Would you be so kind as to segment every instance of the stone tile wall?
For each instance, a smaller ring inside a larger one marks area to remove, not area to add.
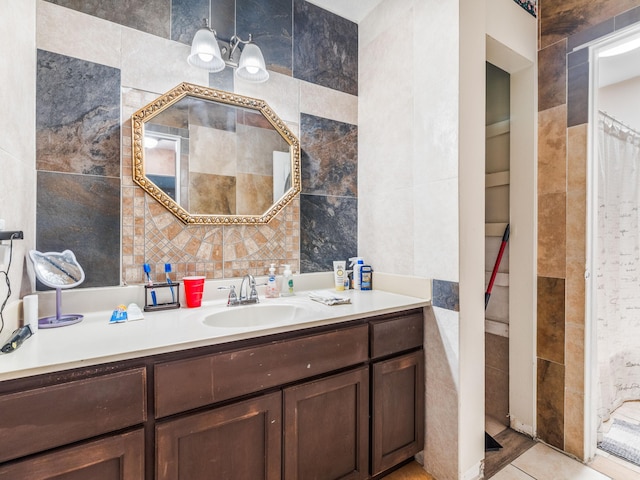
[[[588,49],[572,51],[578,46],[636,22],[640,21],[640,0],[571,0],[565,1],[539,0],[538,104],[538,292],[537,429],[541,439],[580,458],[584,458],[584,339],[585,317],[584,267],[586,259],[586,192],[588,108]]]
[[[36,218],[38,248],[45,250],[73,248],[88,274],[85,286],[143,283],[142,263],[151,263],[159,281],[164,277],[164,262],[172,262],[177,278],[190,274],[203,274],[210,278],[236,277],[246,273],[265,274],[270,263],[291,263],[295,271],[307,272],[331,269],[331,260],[350,257],[357,251],[357,25],[301,0],[206,0],[78,2],[71,0],[38,1],[37,43],[39,47],[37,116],[39,185]],[[305,178],[322,187],[303,191],[304,202],[298,198],[266,226],[214,227],[185,226],[131,181],[131,114],[183,80],[265,99],[294,132],[309,140],[301,145],[304,157],[320,159],[321,169],[304,172]],[[272,78],[265,84],[251,84],[234,79],[231,68],[211,76],[186,64],[191,38],[207,17],[222,40],[236,33],[245,40],[250,32],[262,48]],[[64,27],[73,23],[73,33]],[[317,136],[308,136],[307,127]],[[64,182],[55,180],[64,173]],[[49,125],[55,119],[55,132]]]

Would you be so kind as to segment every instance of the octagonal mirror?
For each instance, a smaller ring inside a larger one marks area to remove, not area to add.
[[[266,224],[300,192],[301,186],[299,141],[286,125],[263,100],[187,83],[182,83],[132,115],[133,180],[185,224]]]

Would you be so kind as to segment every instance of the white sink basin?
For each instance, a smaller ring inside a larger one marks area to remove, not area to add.
[[[226,309],[209,314],[203,318],[203,323],[208,326],[224,328],[240,328],[270,326],[284,325],[294,323],[297,317],[300,317],[305,310],[299,306],[288,304],[265,304],[261,303],[252,305],[228,307]]]

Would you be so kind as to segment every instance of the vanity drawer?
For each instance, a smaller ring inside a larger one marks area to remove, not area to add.
[[[154,374],[156,418],[161,417],[274,387],[364,362],[368,360],[368,325],[359,325],[321,334],[302,337],[239,350],[156,365]]]
[[[371,321],[371,358],[373,359],[390,355],[414,348],[423,346],[424,318],[422,311],[408,315],[384,320]]]
[[[146,420],[146,373],[144,367],[131,370],[29,390],[0,397],[0,462],[6,461],[142,423]]]

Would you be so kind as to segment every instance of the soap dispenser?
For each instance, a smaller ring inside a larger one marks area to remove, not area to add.
[[[266,298],[275,298],[279,297],[279,292],[277,284],[275,272],[276,268],[275,269],[275,264],[271,264],[269,270],[269,274],[267,282],[266,291]]]
[[[294,295],[294,283],[293,276],[290,265],[285,264],[284,266],[282,289],[281,296],[290,296]]]

